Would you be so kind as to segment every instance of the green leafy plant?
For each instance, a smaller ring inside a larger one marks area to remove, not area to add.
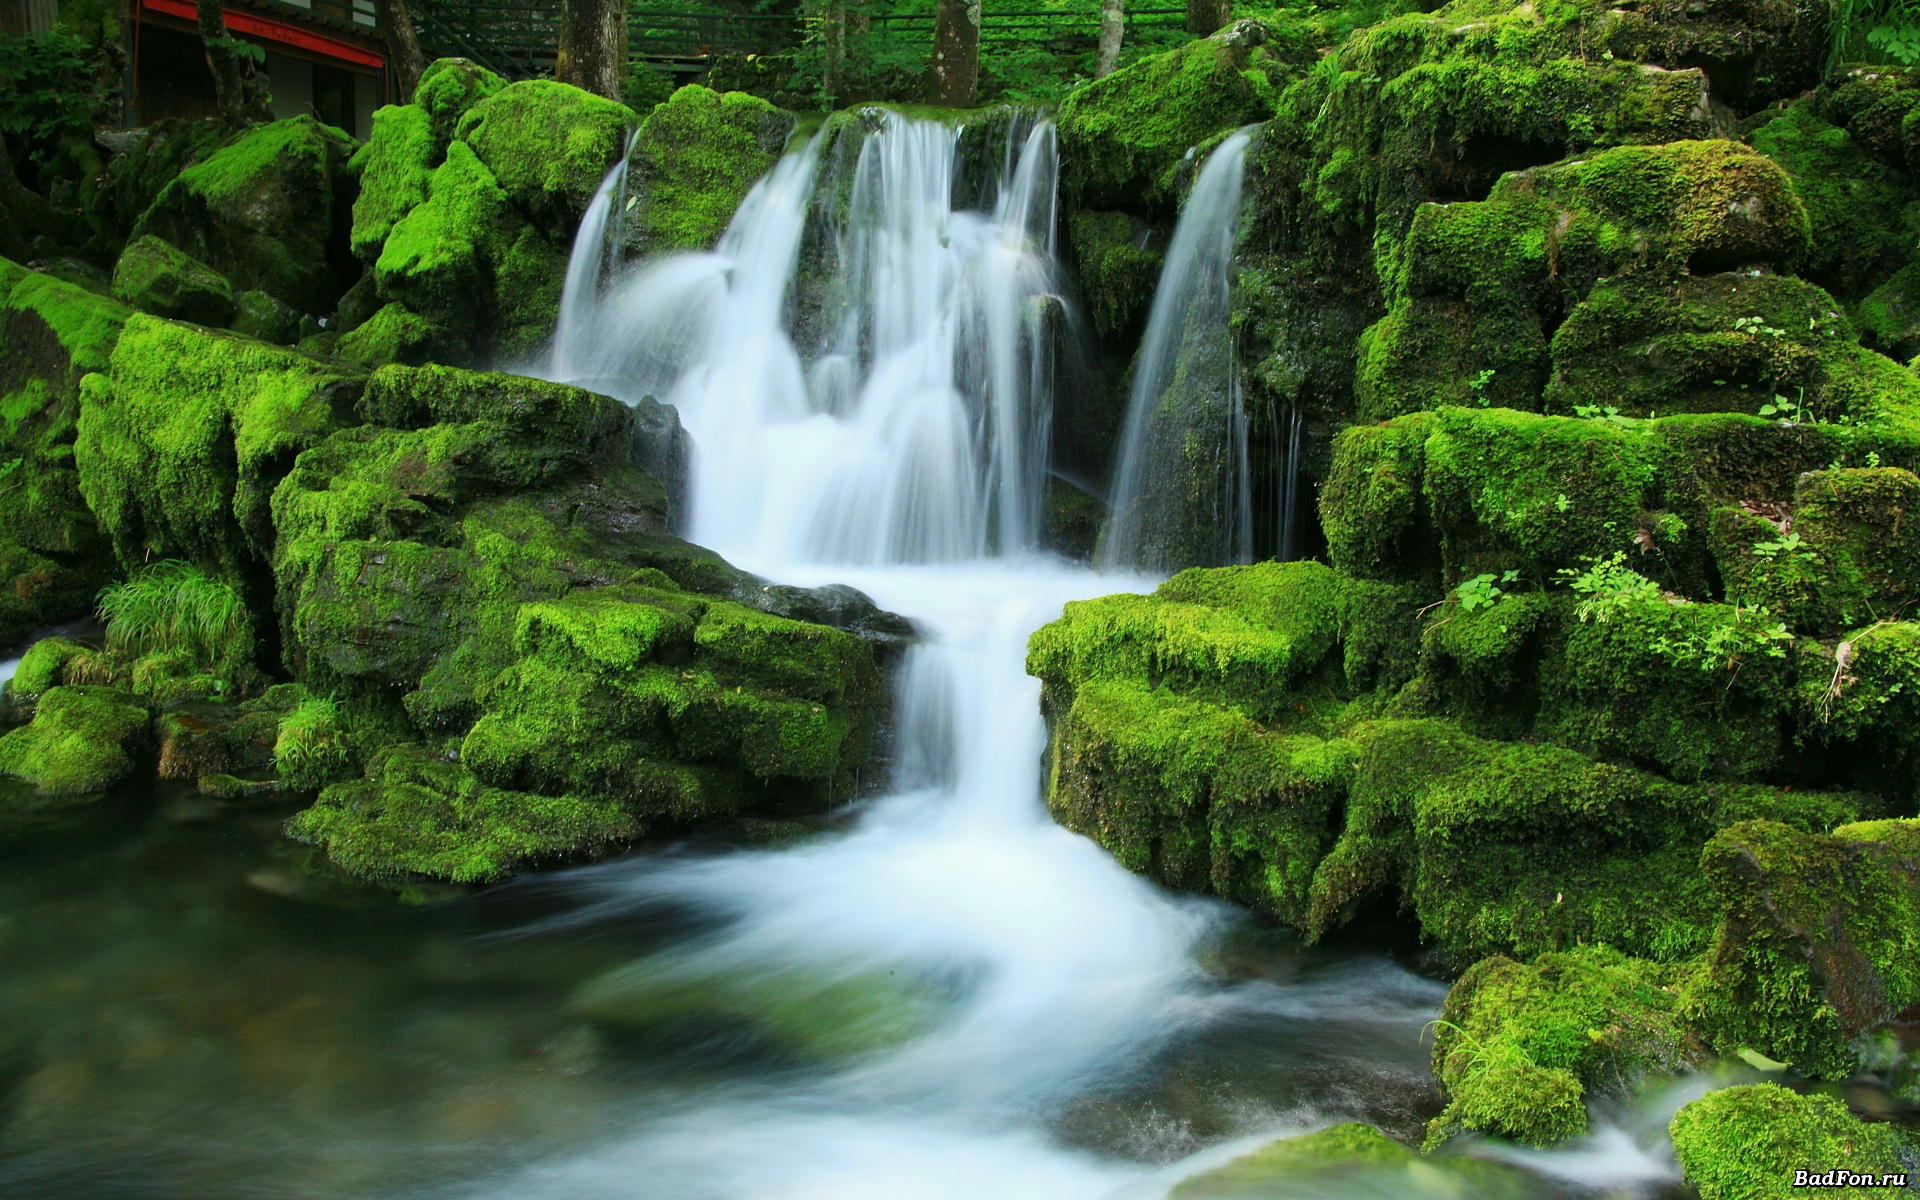
[[[1574,406],[1574,415],[1582,419],[1601,420],[1622,424],[1630,422],[1631,418],[1624,416],[1618,406],[1608,405],[1587,404]]]
[[[72,137],[87,138],[93,126],[93,112],[101,100],[87,41],[58,29],[17,38],[0,35],[0,133],[11,145],[18,159],[42,166],[56,154],[61,143]]]
[[[1760,316],[1750,315],[1735,319],[1733,326],[1735,331],[1755,336],[1765,336],[1777,339],[1785,337],[1785,331],[1781,328],[1769,325]]]
[[[148,567],[126,581],[103,588],[97,598],[97,610],[106,623],[106,647],[110,654],[130,659],[152,654],[187,652],[211,663],[230,655],[234,646],[251,642],[247,615],[238,589],[232,583],[193,564],[178,560],[165,560]]]
[[[1746,659],[1753,657],[1782,658],[1792,641],[1792,635],[1778,615],[1766,609],[1735,607],[1730,618],[1678,633],[1656,637],[1649,646],[1653,651],[1677,665],[1691,665],[1703,670],[1737,670]]]
[[[1492,402],[1487,390],[1497,371],[1491,367],[1480,371],[1468,383],[1469,391],[1478,407],[1488,408]]]
[[[1758,557],[1772,559],[1783,556],[1808,561],[1814,561],[1818,556],[1813,550],[1807,547],[1799,534],[1794,532],[1785,532],[1776,540],[1757,542],[1752,546],[1752,552]]]
[[[1463,581],[1453,592],[1462,611],[1469,612],[1493,606],[1506,592],[1501,585],[1516,583],[1519,577],[1518,570],[1503,571],[1497,578],[1493,573],[1484,573]]]
[[[1797,424],[1812,423],[1813,419],[1810,408],[1805,404],[1805,390],[1803,386],[1792,399],[1780,394],[1775,394],[1770,402],[1764,403],[1757,411],[1760,417],[1776,417]]]
[[[1579,620],[1607,623],[1626,611],[1663,600],[1658,584],[1628,567],[1625,551],[1618,551],[1608,558],[1591,558],[1584,569],[1564,568],[1558,572],[1573,592],[1581,597],[1574,611]]]

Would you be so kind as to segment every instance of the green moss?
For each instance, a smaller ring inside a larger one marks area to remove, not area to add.
[[[1753,146],[1783,166],[1806,207],[1810,222],[1810,249],[1800,266],[1804,274],[1853,303],[1893,273],[1910,255],[1920,228],[1920,209],[1914,205],[1912,180],[1903,173],[1874,162],[1844,130],[1821,120],[1811,102],[1792,105],[1752,134]]]
[[[533,226],[523,227],[501,255],[495,270],[497,300],[494,307],[491,345],[495,354],[511,361],[531,359],[549,343],[557,323],[559,303],[564,287],[567,265],[566,251]]]
[[[1350,426],[1335,437],[1330,471],[1321,491],[1320,512],[1331,561],[1338,570],[1362,578],[1415,578],[1437,567],[1437,557],[1423,553],[1427,521],[1424,493],[1425,445],[1433,424],[1432,416],[1419,415],[1381,424]]]
[[[498,89],[468,108],[456,125],[456,140],[467,144],[521,211],[571,230],[604,176],[624,152],[626,136],[640,121],[627,106],[553,80],[526,80]]]
[[[1058,117],[1066,193],[1075,208],[1139,210],[1144,203],[1162,212],[1176,208],[1178,171],[1188,152],[1214,136],[1266,118],[1272,114],[1281,62],[1263,46],[1263,31],[1238,25],[1184,47],[1145,59],[1069,93]]]
[[[445,161],[431,174],[426,202],[416,206],[394,224],[375,263],[374,274],[382,298],[404,302],[410,310],[440,324],[457,326],[478,320],[493,290],[492,263],[504,244],[507,215],[507,196],[486,164],[461,141],[450,144]]]
[[[374,112],[371,138],[355,153],[349,165],[360,180],[360,190],[353,207],[350,243],[353,254],[367,263],[377,259],[390,231],[406,214],[426,200],[429,176],[444,153],[444,141],[436,144],[429,115],[422,107],[389,105]]]
[[[217,326],[225,324],[235,311],[231,285],[214,270],[156,237],[147,234],[129,244],[116,263],[113,279],[114,296],[135,308],[160,316]]]
[[[413,746],[394,746],[375,754],[365,778],[329,786],[313,805],[288,822],[289,835],[319,845],[333,862],[353,874],[384,880],[416,875],[465,883],[488,882],[530,862],[563,860],[629,841],[639,834],[639,824],[615,802],[570,796],[548,797],[486,787],[460,766]]]
[[[16,704],[31,703],[47,691],[64,683],[68,665],[74,658],[91,653],[87,647],[72,639],[64,637],[47,637],[35,642],[21,658],[13,675],[6,684],[6,696]]]
[[[1224,1200],[1280,1194],[1303,1183],[1302,1176],[1323,1188],[1341,1177],[1386,1175],[1389,1168],[1397,1176],[1417,1160],[1412,1151],[1368,1125],[1339,1124],[1311,1133],[1280,1139],[1180,1183],[1170,1194],[1171,1200]]]
[[[413,106],[428,117],[435,157],[444,150],[460,119],[469,109],[507,86],[503,78],[486,68],[463,58],[441,58],[425,67],[415,86]]]
[[[291,346],[300,341],[301,314],[267,293],[255,290],[244,292],[235,298],[236,313],[231,322],[231,328],[241,335],[272,343]],[[307,352],[303,342],[302,353]]]
[[[631,218],[637,238],[651,251],[706,249],[713,245],[754,183],[771,168],[792,126],[792,118],[760,98],[737,92],[720,94],[700,85],[683,86],[645,118],[634,147],[630,183],[636,202]]]
[[[1048,793],[1049,809],[1060,823],[1097,841],[1127,866],[1173,886],[1210,890],[1300,924],[1306,917],[1308,888],[1315,865],[1328,848],[1330,825],[1352,770],[1352,748],[1342,741],[1271,733],[1233,709],[1119,679],[1093,679],[1075,686],[1064,710],[1057,689],[1053,704],[1054,736]]]
[[[427,361],[438,347],[448,345],[455,340],[447,329],[397,303],[391,303],[382,307],[369,319],[341,337],[336,346],[338,357],[370,367],[392,363],[417,363]]]
[[[1537,728],[1542,735],[1591,754],[1642,764],[1681,780],[1767,778],[1781,765],[1786,754],[1793,671],[1784,629],[1775,615],[1726,605],[1678,603],[1652,597],[1608,618],[1570,622],[1551,666],[1543,672],[1543,704]]]
[[[1602,945],[1546,954],[1526,965],[1500,955],[1480,961],[1455,983],[1434,1029],[1433,1070],[1448,1094],[1449,1106],[1428,1125],[1429,1146],[1460,1132],[1484,1132],[1546,1146],[1585,1131],[1587,1093],[1627,1093],[1649,1072],[1675,1073],[1699,1060],[1702,1049],[1692,1043],[1678,1020],[1680,990],[1688,969],[1632,960]]]
[[[131,774],[147,727],[148,711],[124,693],[109,688],[89,686],[59,686],[44,691],[36,705],[33,723],[0,737],[0,773],[27,780],[43,796],[69,796],[100,792]]]
[[[129,566],[156,556],[182,556],[236,567],[250,558],[267,559],[274,539],[268,508],[270,493],[300,450],[315,444],[336,426],[359,381],[289,350],[136,315],[114,351],[111,376],[89,376],[73,454],[82,493],[111,536],[116,553]]]
[[[1830,1096],[1797,1094],[1776,1084],[1762,1083],[1719,1089],[1683,1107],[1672,1119],[1669,1130],[1686,1179],[1699,1188],[1702,1200],[1785,1200],[1805,1193],[1795,1185],[1796,1171],[1822,1178],[1836,1169],[1866,1175],[1907,1174],[1896,1134],[1890,1125],[1866,1125]],[[1886,1188],[1841,1186],[1822,1189],[1822,1194],[1860,1200],[1888,1194]]]
[[[112,299],[0,259],[0,446],[0,600],[0,641],[17,643],[33,629],[69,619],[86,610],[93,592],[110,578],[114,567],[98,523],[82,496],[72,460],[81,380],[87,371],[104,370],[129,310]]]
[[[280,787],[298,791],[316,791],[340,780],[346,774],[354,757],[351,742],[339,705],[330,698],[308,697],[292,708],[279,720],[272,753]]]
[[[1753,819],[1723,829],[1707,845],[1701,861],[1723,915],[1703,972],[1688,999],[1688,1016],[1724,1054],[1750,1047],[1816,1078],[1845,1078],[1857,1064],[1850,1038],[1891,1019],[1920,998],[1920,822],[1889,820],[1840,826],[1830,834],[1804,832],[1774,821]]]
[[[1125,214],[1113,212],[1075,212],[1069,217],[1068,232],[1081,286],[1096,330],[1105,338],[1120,342],[1137,337],[1147,317],[1161,269],[1163,251],[1146,246],[1151,231],[1140,227]]]

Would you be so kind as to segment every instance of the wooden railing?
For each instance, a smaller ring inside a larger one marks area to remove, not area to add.
[[[415,0],[416,18],[428,58],[450,54],[471,58],[511,78],[525,78],[550,74],[554,61],[560,10],[556,0]],[[806,40],[807,22],[794,15],[635,12],[630,17],[629,44],[632,55],[664,64],[701,67],[716,54],[773,54],[795,49]],[[1100,13],[1091,3],[1082,9],[1006,12],[989,10],[983,13],[983,43],[1043,42],[1097,36]],[[931,14],[874,15],[870,27],[909,40],[931,42],[935,17]],[[1125,15],[1129,29],[1178,27],[1185,22],[1186,8],[1134,8]]]

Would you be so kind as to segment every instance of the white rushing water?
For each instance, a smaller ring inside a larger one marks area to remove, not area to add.
[[[1424,1074],[1418,1031],[1445,989],[1377,961],[1360,975],[1300,986],[1224,985],[1196,963],[1196,952],[1233,919],[1226,905],[1169,896],[1047,818],[1039,785],[1045,741],[1037,681],[1024,674],[1026,638],[1072,599],[1150,587],[1150,578],[1076,568],[1034,552],[1051,398],[1049,333],[1056,328],[1054,142],[1049,124],[1014,130],[988,212],[955,208],[957,130],[891,116],[865,140],[848,178],[827,178],[818,144],[792,152],[751,192],[715,252],[655,259],[627,275],[572,271],[554,371],[633,398],[651,393],[675,404],[695,443],[689,537],[785,584],[851,583],[923,631],[898,673],[894,790],[868,804],[848,828],[783,849],[650,857],[589,868],[564,878],[584,903],[562,922],[585,925],[643,912],[671,912],[691,928],[660,950],[585,989],[579,1003],[596,1014],[655,1009],[685,995],[797,1049],[798,1062],[752,1070],[707,1069],[636,1095],[623,1132],[584,1152],[513,1173],[483,1190],[488,1197],[671,1197],[675,1200],[1066,1200],[1161,1195],[1184,1174],[1259,1141],[1251,1131],[1299,1131],[1327,1118],[1261,1109],[1235,1126],[1248,1139],[1168,1167],[1194,1147],[1171,1135],[1131,1156],[1061,1135],[1061,1114],[1097,1112],[1103,1095],[1143,1084],[1149,1062],[1223,1022],[1261,1030],[1332,1020],[1359,1046],[1392,1046],[1407,1080]],[[815,282],[824,319],[795,322],[791,298],[819,196],[846,197],[819,242],[833,275]],[[600,215],[590,215],[577,256],[599,262]],[[1245,148],[1241,135],[1215,155],[1209,174]]]
[[[1165,572],[1182,567],[1247,562],[1251,556],[1253,537],[1248,431],[1229,325],[1232,258],[1239,227],[1244,167],[1253,132],[1244,128],[1225,139],[1207,158],[1184,204],[1163,265],[1134,371],[1112,496],[1113,508],[1101,549],[1104,566]]]

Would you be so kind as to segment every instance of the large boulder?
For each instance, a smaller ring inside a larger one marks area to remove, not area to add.
[[[179,174],[140,217],[133,233],[156,235],[210,266],[242,290],[259,289],[306,314],[329,313],[353,278],[346,244],[353,187],[347,164],[356,144],[341,132],[305,115],[250,129]]]
[[[629,187],[635,202],[630,220],[634,244],[647,253],[711,248],[754,183],[772,167],[793,129],[795,118],[757,97],[737,92],[719,93],[695,84],[678,89],[644,119],[634,148]]]
[[[275,571],[288,669],[360,712],[384,713],[389,737],[457,745],[459,766],[429,773],[411,751],[376,760],[366,779],[330,786],[293,827],[355,873],[387,877],[422,874],[463,881],[492,877],[530,859],[589,854],[639,833],[709,817],[817,806],[845,792],[867,753],[882,699],[873,643],[862,634],[777,614],[796,602],[667,533],[668,490],[635,465],[640,458],[670,459],[676,429],[645,428],[625,404],[573,387],[447,368],[386,366],[372,376],[358,409],[368,424],[339,432],[303,454],[274,497]],[[839,614],[844,625],[870,622],[871,605]]]
[[[237,570],[269,558],[275,539],[268,506],[273,489],[299,452],[340,426],[362,384],[358,376],[297,353],[241,337],[137,315],[131,318],[112,355],[110,370],[87,377],[73,454],[80,490],[104,527],[120,560],[130,568],[154,558],[176,556],[216,562]]]

